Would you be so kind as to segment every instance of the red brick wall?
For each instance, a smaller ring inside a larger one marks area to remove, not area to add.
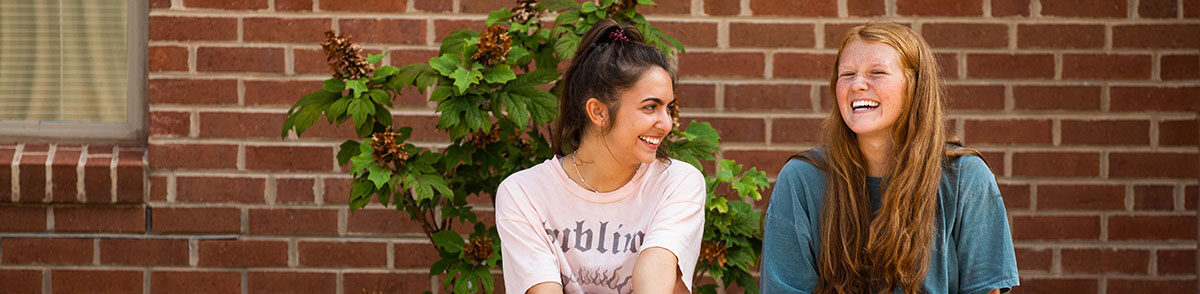
[[[725,135],[721,156],[759,167],[774,176],[788,155],[813,145],[815,127],[831,108],[827,83],[838,35],[851,25],[877,19],[893,20],[917,28],[938,51],[952,95],[950,118],[955,134],[985,152],[1006,197],[1024,290],[1029,293],[1192,293],[1196,292],[1197,114],[1200,104],[1200,0],[1114,0],[1092,1],[1034,0],[659,0],[660,7],[644,10],[654,22],[689,46],[679,60],[683,117],[712,122]],[[0,145],[0,162],[12,163],[0,171],[0,201],[12,201],[0,209],[0,292],[208,293],[421,293],[437,283],[426,274],[436,254],[404,214],[377,205],[350,215],[346,207],[348,178],[333,160],[338,143],[353,134],[351,128],[319,125],[300,138],[278,138],[287,107],[328,75],[317,43],[328,28],[348,33],[370,50],[389,52],[389,64],[420,62],[435,54],[439,37],[461,27],[480,28],[487,11],[511,5],[512,1],[442,0],[241,0],[235,1],[151,0],[149,27],[149,142],[144,146]],[[417,127],[414,138],[426,146],[438,146],[446,136],[431,131],[435,121],[430,105],[414,91],[397,101],[396,120]]]

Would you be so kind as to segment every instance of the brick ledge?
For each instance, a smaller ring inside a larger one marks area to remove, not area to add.
[[[42,144],[10,144],[0,146],[0,167],[0,180],[0,203],[146,203],[147,196],[146,149],[140,146]]]

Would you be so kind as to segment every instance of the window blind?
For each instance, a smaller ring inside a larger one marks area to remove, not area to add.
[[[127,37],[129,33],[127,0],[0,0],[0,121],[122,122],[126,121],[129,70]]]

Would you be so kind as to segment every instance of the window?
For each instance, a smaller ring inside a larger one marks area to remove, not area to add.
[[[145,120],[146,38],[147,2],[135,0],[0,0],[0,142],[135,142],[144,139]]]

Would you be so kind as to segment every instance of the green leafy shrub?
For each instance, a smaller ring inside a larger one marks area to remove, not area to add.
[[[340,165],[349,165],[352,177],[349,206],[352,212],[375,201],[404,212],[420,225],[442,257],[430,268],[430,275],[444,274],[443,287],[456,293],[494,292],[492,270],[500,270],[500,242],[496,228],[481,222],[466,199],[492,194],[507,175],[542,162],[553,155],[547,140],[548,124],[557,114],[557,97],[552,94],[560,77],[557,64],[572,57],[583,33],[605,17],[636,25],[650,44],[668,55],[684,49],[679,42],[652,25],[636,11],[637,5],[654,5],[650,0],[582,2],[568,0],[522,1],[513,10],[498,10],[488,15],[486,31],[456,30],[442,40],[438,56],[424,63],[378,66],[384,55],[361,56],[361,49],[347,38],[328,32],[329,39],[323,44],[335,77],[324,81],[322,88],[304,96],[289,109],[282,136],[293,130],[299,136],[324,116],[327,123],[339,125],[351,120],[358,138],[343,142],[336,157]],[[694,281],[706,272],[727,286],[736,284],[756,293],[756,283],[748,270],[758,262],[761,245],[761,213],[746,202],[726,199],[761,200],[760,190],[768,184],[764,173],[753,168],[745,171],[733,161],[722,160],[715,176],[706,177],[708,190],[703,252]],[[448,134],[450,143],[441,149],[422,148],[407,142],[414,129],[394,124],[390,110],[393,100],[409,86],[429,95],[439,115],[436,130]],[[703,170],[702,161],[715,159],[720,134],[707,123],[695,122],[672,132],[669,155]],[[539,17],[549,12],[558,12],[553,28],[543,28]],[[715,293],[716,285],[697,286],[700,292]],[[466,239],[458,232],[469,232]]]

